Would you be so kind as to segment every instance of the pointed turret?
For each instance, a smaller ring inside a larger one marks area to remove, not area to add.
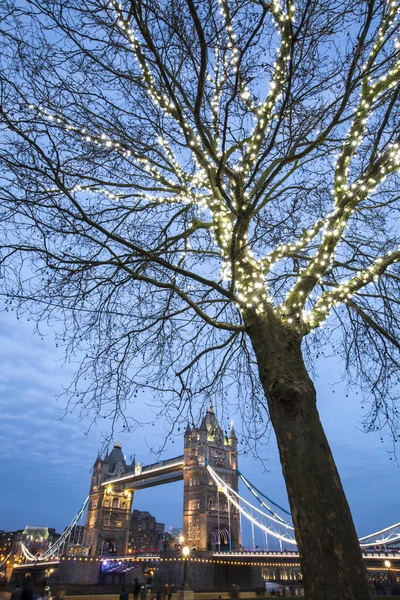
[[[237,438],[234,427],[234,423],[232,419],[231,424],[230,433],[229,438],[232,439],[237,440]]]
[[[205,415],[202,420],[200,428],[202,430],[206,430],[209,435],[215,435],[216,431],[221,429],[215,414],[211,400],[210,405]]]
[[[125,472],[127,469],[126,461],[122,452],[121,442],[116,442],[108,458],[109,464],[109,468],[110,472],[113,472],[117,464],[119,463]]]
[[[100,452],[99,452],[96,459],[95,463],[94,463],[92,468],[95,469],[98,465],[98,464],[102,465],[103,462],[101,458]]]
[[[206,418],[206,416],[205,415],[202,419],[199,429],[199,431],[207,431]]]

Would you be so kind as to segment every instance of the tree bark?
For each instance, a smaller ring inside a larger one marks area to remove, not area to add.
[[[268,403],[271,420],[276,436],[296,534],[307,600],[372,600],[372,591],[368,582],[366,570],[351,514],[325,433],[320,420],[316,402],[316,391],[304,364],[301,348],[301,335],[285,327],[271,314],[263,317],[246,317],[248,331],[257,360],[260,377]]]

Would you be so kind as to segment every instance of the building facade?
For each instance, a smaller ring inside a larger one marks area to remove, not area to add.
[[[134,553],[144,550],[151,551],[155,551],[159,550],[163,540],[164,529],[165,527],[164,523],[158,523],[155,518],[147,511],[133,510],[130,521],[129,542],[128,553]]]
[[[238,491],[237,458],[237,441],[234,429],[232,424],[229,437],[225,437],[211,405],[202,420],[199,427],[187,427],[184,436],[184,467],[183,471],[184,485],[184,503],[183,526],[184,543],[193,549],[206,550],[239,549],[241,544],[240,533],[240,521],[239,512],[218,489],[207,469],[207,463],[219,474],[232,489]]]

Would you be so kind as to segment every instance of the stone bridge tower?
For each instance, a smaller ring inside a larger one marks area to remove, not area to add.
[[[239,549],[241,544],[239,511],[228,501],[222,492],[218,491],[217,487],[207,471],[206,461],[234,490],[238,491],[237,458],[237,441],[234,429],[232,425],[229,437],[225,437],[211,405],[199,426],[191,428],[188,424],[184,437],[184,466],[183,470],[184,486],[184,501],[183,532],[185,543],[191,548],[203,551],[225,549]]]
[[[120,444],[116,443],[110,454],[103,459],[99,455],[93,467],[88,508],[83,541],[83,545],[90,548],[90,555],[95,556],[114,554],[122,555],[127,554],[129,537],[130,515],[134,492],[120,488],[114,484],[112,488],[102,484],[106,479],[127,473],[134,470],[135,464],[128,466],[123,455]]]

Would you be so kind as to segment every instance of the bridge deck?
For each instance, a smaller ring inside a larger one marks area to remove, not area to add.
[[[183,479],[183,469],[184,455],[149,465],[142,468],[140,472],[133,472],[121,476],[108,479],[103,482],[101,486],[110,486],[115,485],[122,486],[126,489],[136,490],[155,486],[176,481]]]
[[[244,550],[240,551],[205,553],[199,553],[193,552],[189,560],[193,562],[203,562],[226,563],[236,565],[251,564],[257,566],[267,566],[272,564],[276,566],[300,566],[299,552],[287,551]],[[40,560],[15,566],[14,568],[21,571],[35,569],[42,569],[50,566],[56,568],[61,561],[82,562],[116,562],[121,564],[125,562],[154,562],[183,560],[182,556],[178,551],[175,556],[164,557],[158,553],[143,553],[135,555],[125,555],[98,557],[61,556],[60,558],[41,562]],[[398,552],[374,552],[362,553],[368,570],[386,571],[385,561],[389,560],[393,569],[397,570],[400,566],[400,551]]]

